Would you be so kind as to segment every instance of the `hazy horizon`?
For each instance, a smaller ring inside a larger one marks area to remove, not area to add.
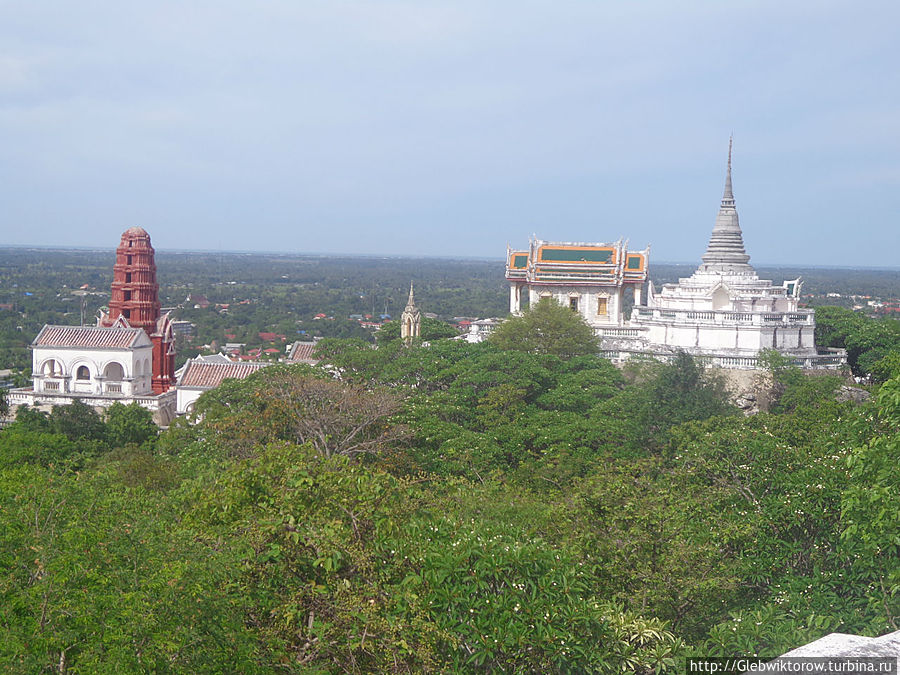
[[[357,258],[411,260],[454,260],[498,263],[499,267],[505,265],[505,256],[497,257],[477,255],[442,256],[422,254],[411,254],[331,252],[283,251],[207,249],[161,249],[154,247],[155,253],[160,254],[263,256],[329,258]],[[825,269],[900,272],[900,265],[890,266],[820,265],[813,264],[756,262],[751,259],[750,265],[757,269]],[[22,244],[0,245],[0,250],[67,251],[80,251],[96,253],[108,253],[114,257],[115,247],[85,246],[61,246]],[[651,254],[650,265],[697,267],[702,261],[654,260]]]

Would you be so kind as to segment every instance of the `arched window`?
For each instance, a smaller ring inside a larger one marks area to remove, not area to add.
[[[105,379],[118,381],[124,379],[124,370],[121,364],[117,362],[111,362],[105,367],[104,374]]]
[[[62,375],[62,370],[59,362],[53,359],[50,359],[46,362],[45,362],[42,368],[42,373],[46,376],[57,377]]]
[[[78,368],[76,372],[76,380],[90,380],[90,372],[88,367],[83,365]]]

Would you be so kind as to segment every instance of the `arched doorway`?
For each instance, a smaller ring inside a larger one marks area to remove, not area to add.
[[[712,298],[713,310],[725,310],[731,307],[731,299],[729,293],[725,288],[720,286],[713,293]]]

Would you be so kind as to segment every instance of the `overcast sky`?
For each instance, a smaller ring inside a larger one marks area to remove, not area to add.
[[[556,241],[611,241],[626,237],[636,249],[652,243],[651,260],[698,262],[713,225],[723,187],[728,139],[734,133],[734,189],[751,263],[898,267],[900,243],[900,3],[866,1],[545,1],[325,0],[170,2],[0,0],[0,244],[115,247],[122,230],[137,224],[148,230],[157,249],[254,250],[392,255],[504,256],[507,243],[525,246],[530,235]]]

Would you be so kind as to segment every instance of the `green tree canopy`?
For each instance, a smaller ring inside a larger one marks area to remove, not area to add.
[[[49,432],[50,426],[47,414],[36,408],[32,408],[26,404],[18,407],[16,411],[15,419],[17,426],[21,427],[29,431],[44,432]]]
[[[510,318],[494,331],[488,340],[501,349],[542,354],[550,354],[565,359],[583,355],[596,354],[599,350],[599,340],[580,315],[548,298],[542,298],[539,302],[520,316]]]
[[[892,318],[870,319],[860,313],[841,307],[824,306],[816,309],[816,329],[815,334],[816,344],[822,347],[846,348],[849,365],[856,375],[873,375],[880,380],[888,379],[891,375],[891,367],[889,363],[881,363],[895,351],[900,351],[900,322]]]
[[[125,405],[116,402],[107,412],[107,430],[110,443],[115,446],[122,446],[130,444],[140,445],[146,441],[156,437],[158,430],[152,419],[150,411],[136,403]]]
[[[63,406],[55,406],[49,416],[49,421],[52,432],[64,435],[71,440],[85,439],[90,440],[104,440],[106,435],[106,427],[100,416],[95,410],[78,399],[74,399],[71,404]]]

